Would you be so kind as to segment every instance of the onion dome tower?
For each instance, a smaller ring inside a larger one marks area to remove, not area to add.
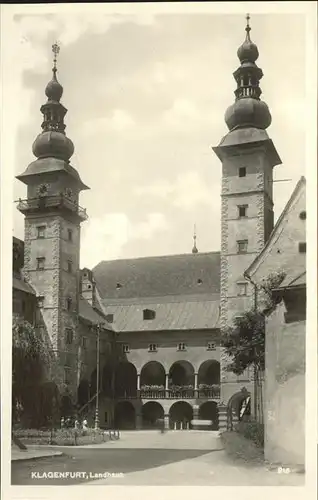
[[[225,112],[225,121],[229,131],[221,140],[218,146],[212,148],[222,163],[221,218],[221,257],[220,280],[220,324],[221,334],[233,325],[233,319],[245,311],[253,308],[253,288],[245,277],[245,271],[261,252],[273,228],[274,223],[273,200],[273,167],[281,163],[280,158],[272,141],[265,130],[271,125],[271,115],[268,107],[260,98],[261,94],[260,81],[264,74],[256,63],[260,54],[257,47],[250,38],[249,14],[247,19],[245,40],[237,52],[240,64],[234,73],[234,78],[236,82],[235,101]],[[237,377],[228,370],[229,360],[222,351],[221,358],[221,400],[228,401],[231,396],[240,389]],[[248,391],[253,387],[248,385]]]
[[[50,341],[50,347],[56,362],[51,377],[60,389],[75,398],[77,379],[77,336],[79,305],[79,283],[80,243],[81,223],[87,219],[86,209],[79,207],[80,192],[88,188],[82,181],[76,169],[70,165],[70,159],[74,151],[74,146],[71,140],[66,136],[64,120],[67,111],[60,101],[64,90],[57,78],[56,58],[59,52],[59,45],[53,44],[52,49],[54,55],[53,64],[53,75],[45,90],[47,101],[40,109],[43,115],[42,130],[33,143],[33,152],[36,158],[17,179],[27,185],[27,196],[25,200],[19,200],[17,208],[24,216],[25,235],[24,248],[24,274],[35,290],[38,298],[39,317],[43,320],[46,336]]]
[[[240,61],[240,66],[234,73],[234,77],[238,87],[235,91],[236,101],[227,110],[225,114],[225,121],[230,131],[240,128],[253,127],[265,130],[271,123],[271,115],[266,103],[260,100],[260,96],[262,92],[259,86],[259,82],[263,76],[263,72],[256,64],[259,54],[257,46],[251,40],[250,35],[249,16],[247,16],[246,37],[245,41],[238,49],[237,54]]]

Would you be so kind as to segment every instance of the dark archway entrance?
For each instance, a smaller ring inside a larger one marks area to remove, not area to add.
[[[80,383],[78,387],[77,394],[78,407],[81,408],[89,401],[90,397],[90,385],[88,380],[84,379],[80,382]]]
[[[164,410],[162,406],[158,403],[154,401],[152,401],[143,405],[142,410],[142,424],[143,428],[147,429],[158,428],[159,424],[158,419],[163,419],[164,417]]]
[[[213,401],[209,401],[202,404],[199,409],[199,419],[202,420],[212,421],[212,424],[205,427],[200,427],[200,429],[205,430],[203,429],[212,430],[218,430],[219,426],[218,417],[218,408],[217,403]]]
[[[66,395],[63,395],[61,399],[61,416],[68,418],[68,417],[72,417],[74,413],[74,408],[70,397]]]
[[[109,398],[112,396],[112,391],[113,379],[114,377],[112,368],[110,366],[106,365],[103,369],[102,376],[102,391],[105,396]]]
[[[193,409],[189,403],[182,401],[175,403],[171,406],[169,413],[170,419],[170,428],[175,429],[191,429],[191,422],[193,418]]]
[[[144,365],[141,371],[140,378],[141,389],[146,386],[148,388],[149,386],[164,389],[165,387],[165,372],[164,368],[161,363],[156,361],[152,361]]]
[[[116,397],[122,397],[127,398],[132,397],[136,397],[137,393],[137,371],[135,367],[132,363],[126,362],[122,362],[116,367],[115,378],[115,389]]]
[[[136,428],[136,420],[135,409],[133,405],[128,401],[123,401],[116,404],[115,410],[114,421],[116,429],[125,430],[132,430]]]

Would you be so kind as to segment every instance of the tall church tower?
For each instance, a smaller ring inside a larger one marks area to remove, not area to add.
[[[247,15],[246,38],[237,53],[241,66],[233,73],[237,86],[235,93],[235,102],[226,110],[225,119],[229,132],[213,150],[222,162],[221,247],[221,331],[231,325],[233,318],[241,312],[253,308],[253,288],[244,278],[244,272],[261,251],[273,228],[273,166],[282,163],[275,148],[266,131],[271,123],[271,115],[266,103],[260,100],[261,90],[259,84],[264,72],[255,64],[259,55],[257,46],[251,41],[250,35],[249,16]],[[228,361],[223,355],[221,362],[221,400],[227,402],[230,396],[243,386],[249,387],[247,383],[243,383],[244,377],[239,378],[224,370]]]
[[[67,110],[60,102],[63,92],[63,88],[57,79],[56,57],[60,49],[55,43],[52,48],[54,53],[53,76],[45,90],[47,101],[41,108],[43,116],[42,131],[37,137],[33,145],[33,154],[37,157],[17,179],[27,185],[27,199],[19,200],[18,209],[25,215],[24,270],[25,278],[31,283],[37,293],[39,310],[45,329],[46,336],[55,359],[55,364],[51,376],[58,386],[67,386],[69,395],[74,395],[76,384],[77,346],[77,333],[79,293],[80,223],[87,219],[86,211],[79,206],[79,193],[89,188],[82,182],[78,173],[69,163],[74,150],[73,142],[66,136],[64,120]]]

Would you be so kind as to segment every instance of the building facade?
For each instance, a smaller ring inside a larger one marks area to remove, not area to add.
[[[47,102],[40,108],[43,115],[42,131],[33,143],[33,152],[37,159],[17,178],[27,185],[27,199],[19,200],[18,208],[25,216],[25,243],[15,240],[16,255],[14,269],[13,297],[16,310],[23,315],[26,311],[23,301],[29,301],[33,312],[28,316],[47,336],[54,359],[50,376],[67,402],[61,412],[76,412],[103,427],[131,428],[152,428],[162,421],[167,429],[185,429],[202,424],[200,428],[217,429],[225,424],[220,422],[219,408],[224,408],[242,388],[252,394],[252,378],[249,369],[239,377],[227,371],[228,360],[222,347],[222,334],[239,314],[253,307],[254,290],[245,273],[258,259],[275,233],[273,210],[273,168],[282,162],[266,130],[272,121],[268,106],[260,100],[262,71],[256,64],[258,50],[250,37],[250,27],[247,23],[245,41],[238,50],[240,66],[233,74],[236,82],[235,101],[226,111],[225,120],[229,131],[214,150],[222,164],[221,252],[202,253],[197,250],[195,237],[192,252],[188,254],[100,262],[93,270],[79,268],[81,224],[88,218],[86,212],[79,204],[80,191],[88,189],[70,162],[75,147],[65,134],[64,118],[66,110],[60,101],[64,90],[56,78],[56,65],[54,60],[53,77],[46,89]],[[53,46],[56,55],[58,48]]]

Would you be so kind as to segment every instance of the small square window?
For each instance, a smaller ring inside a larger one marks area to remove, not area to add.
[[[245,282],[240,282],[242,283],[237,283],[238,290],[238,294],[239,296],[243,296],[247,295],[247,283]]]
[[[180,351],[186,351],[186,344],[184,343],[179,343],[177,347],[177,350]]]
[[[129,344],[123,344],[123,353],[129,353],[130,351],[130,349]]]
[[[306,253],[306,242],[300,242],[299,245],[299,253]]]
[[[151,320],[155,319],[155,311],[149,309],[145,309],[144,311],[143,309],[143,319],[146,320]]]
[[[247,215],[247,209],[248,205],[240,205],[242,206],[238,206],[238,212],[239,218],[246,217]]]
[[[239,170],[239,177],[245,177],[246,175],[246,167],[240,167]]]
[[[45,266],[45,258],[43,257],[39,257],[41,258],[37,258],[37,270],[43,270]]]
[[[73,330],[71,328],[67,328],[65,329],[65,333],[66,337],[65,335],[66,344],[71,345],[73,342]]]
[[[66,307],[67,311],[71,311],[72,307],[72,300],[69,296],[66,300]]]
[[[114,315],[112,314],[107,314],[105,317],[108,323],[113,323],[114,317]]]
[[[238,240],[237,243],[237,249],[238,253],[242,254],[243,253],[247,253],[248,244],[248,240]]]
[[[37,229],[37,238],[41,238],[41,239],[45,238],[45,234],[46,226],[42,225],[44,226],[38,226]]]
[[[216,350],[216,344],[213,342],[208,342],[207,346],[207,350]]]
[[[73,261],[69,260],[67,262],[67,271],[70,273],[72,273],[72,262]]]
[[[82,337],[81,340],[81,345],[83,349],[87,349],[88,343],[88,341],[87,337]]]
[[[151,352],[156,352],[157,350],[157,344],[150,344],[149,347],[148,351],[149,350]]]
[[[68,236],[68,241],[73,241],[73,231],[70,229],[67,230]]]

